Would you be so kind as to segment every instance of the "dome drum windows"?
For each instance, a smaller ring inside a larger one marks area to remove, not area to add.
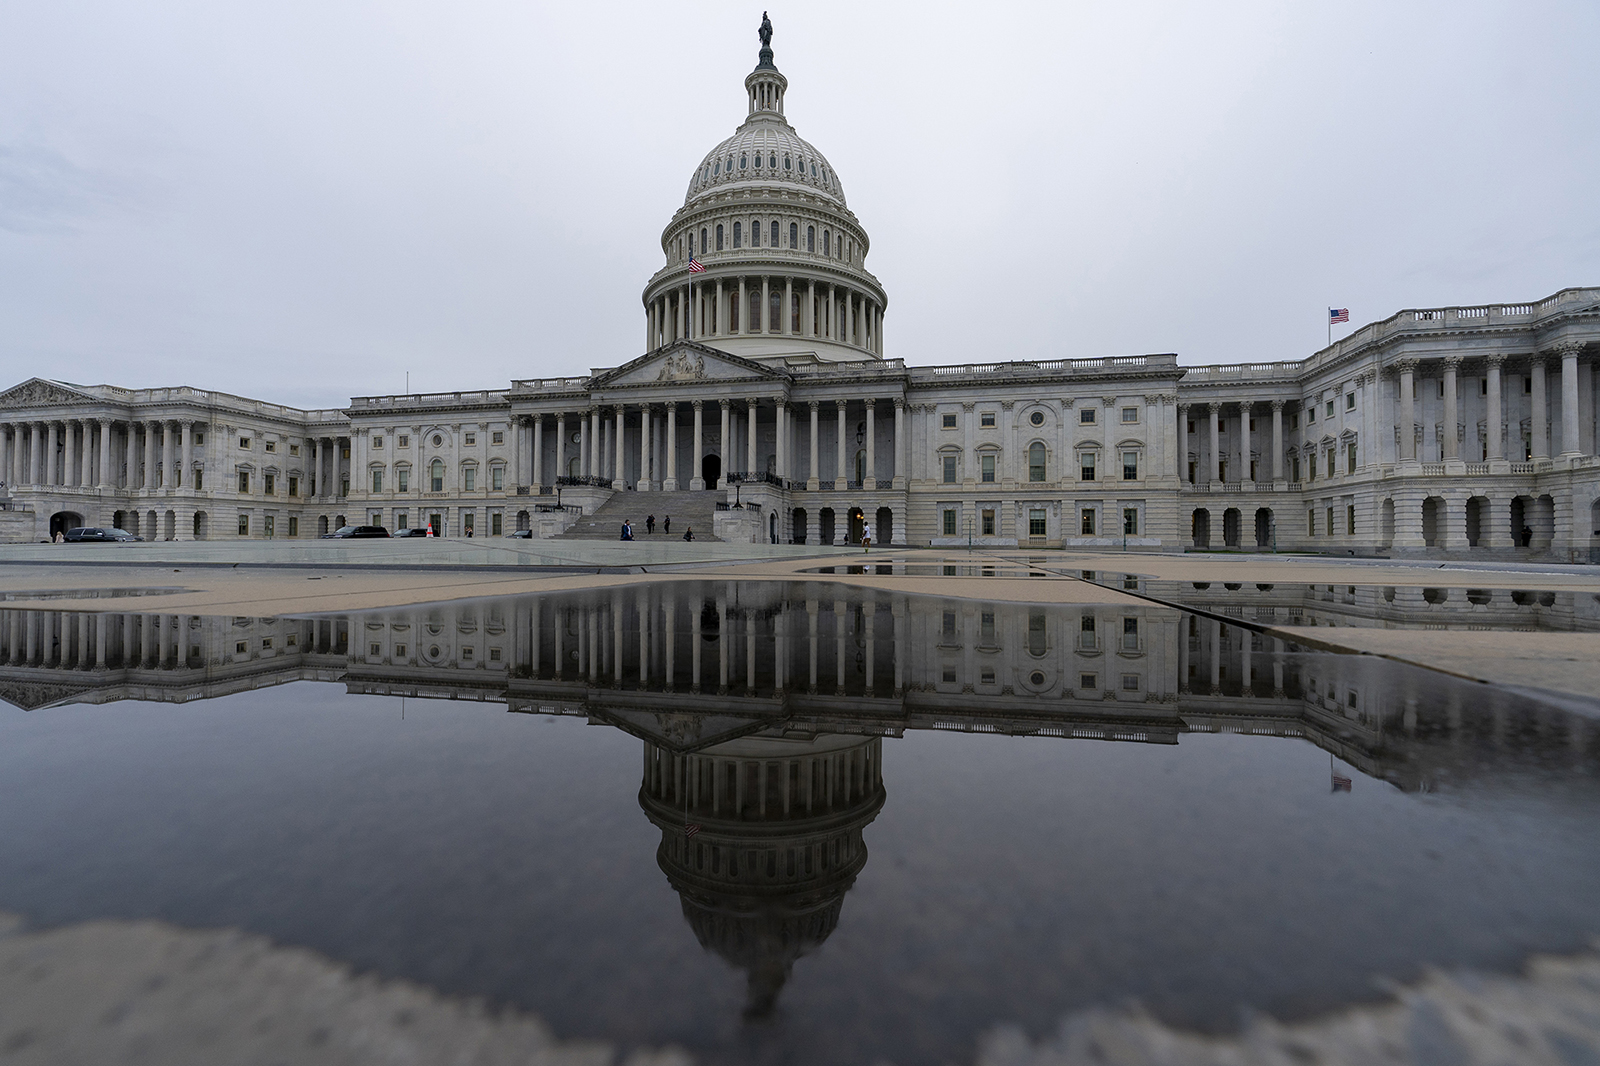
[[[722,224],[718,224],[715,229],[715,250],[721,252],[724,248],[724,228]]]
[[[776,220],[772,220],[770,228],[770,247],[777,248],[780,246],[780,223]]]
[[[816,234],[814,226],[808,226],[806,231],[807,235],[807,245],[806,250],[811,253],[815,253],[816,249]]]
[[[798,223],[790,223],[789,248],[792,250],[797,250],[799,245],[798,236]]]
[[[741,155],[739,161],[739,169],[742,171],[747,169],[748,157],[744,155]]]
[[[743,226],[740,222],[733,223],[733,248],[738,249],[742,247]]]

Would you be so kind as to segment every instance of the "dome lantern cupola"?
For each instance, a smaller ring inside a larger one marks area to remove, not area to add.
[[[783,114],[783,96],[787,86],[787,80],[775,66],[770,45],[773,29],[767,13],[763,11],[763,19],[758,32],[762,45],[757,66],[745,80],[749,105],[749,117],[753,119],[763,112],[772,113],[781,118]]]

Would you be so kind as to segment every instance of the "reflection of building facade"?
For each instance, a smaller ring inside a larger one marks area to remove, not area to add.
[[[346,521],[498,535],[519,527],[559,534],[578,509],[694,513],[725,538],[852,544],[871,520],[880,543],[1218,546],[1524,553],[1568,559],[1599,542],[1600,468],[1596,447],[1600,289],[1567,289],[1533,303],[1400,311],[1301,361],[1180,368],[1171,354],[1008,362],[1002,342],[973,364],[922,368],[884,357],[885,287],[864,267],[870,241],[830,163],[785,119],[786,82],[766,45],[745,84],[747,119],[693,170],[684,202],[660,237],[665,261],[643,290],[644,355],[582,376],[517,380],[507,389],[355,398],[343,411],[307,411],[186,388],[137,390],[30,380],[0,396],[0,539],[30,541],[69,524],[119,525],[151,538],[308,538]],[[626,491],[703,494],[647,501]]]

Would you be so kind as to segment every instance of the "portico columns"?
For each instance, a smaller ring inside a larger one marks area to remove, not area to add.
[[[835,472],[834,487],[837,492],[847,490],[846,461],[846,426],[847,400],[836,400],[836,414],[837,446],[835,460]],[[839,517],[836,512],[836,526],[839,522]]]
[[[58,464],[56,452],[57,444],[57,431],[55,421],[46,423],[45,477],[44,482],[45,486],[53,487],[58,484]]]
[[[1579,419],[1578,356],[1583,346],[1582,342],[1564,342],[1554,349],[1561,359],[1562,430],[1562,445],[1561,458],[1574,458],[1582,455]]]
[[[773,332],[775,324],[771,322],[770,293],[770,277],[763,275],[761,279],[761,313],[756,319],[758,332],[765,333]]]
[[[719,447],[721,462],[719,479],[722,487],[726,487],[727,479],[733,465],[731,400],[721,399],[719,403],[721,411],[721,434]]]
[[[863,486],[864,490],[874,490],[878,487],[875,475],[875,411],[876,401],[870,399],[865,402],[866,416],[866,461],[864,473]]]
[[[1176,405],[1177,417],[1176,430],[1176,453],[1173,458],[1176,475],[1180,483],[1187,482],[1192,484],[1193,480],[1189,476],[1188,461],[1187,457],[1189,452],[1188,421],[1190,405],[1181,403]]]
[[[892,480],[892,487],[897,490],[906,488],[906,468],[907,441],[904,422],[905,403],[903,397],[895,397],[894,402],[894,470]],[[1013,442],[1015,438],[1014,426],[1011,432]]]
[[[613,416],[614,428],[612,432],[612,454],[614,458],[614,468],[612,482],[613,490],[625,490],[624,469],[625,458],[624,439],[624,430],[625,408],[619,404],[613,408]]]
[[[1531,361],[1530,374],[1530,387],[1532,401],[1530,459],[1549,459],[1549,441],[1547,404],[1548,398],[1545,359],[1536,353]]]
[[[1251,446],[1250,425],[1252,405],[1248,400],[1240,403],[1240,467],[1238,480],[1242,483],[1255,481],[1250,467],[1251,457]]]
[[[1487,358],[1487,409],[1486,420],[1489,461],[1503,461],[1505,457],[1502,431],[1504,416],[1503,411],[1501,369],[1504,356],[1492,355]],[[1408,438],[1411,431],[1409,421],[1405,431]]]
[[[144,469],[140,487],[147,491],[155,488],[156,463],[155,440],[155,423],[146,421],[143,425],[144,435]]]
[[[757,457],[757,400],[752,398],[748,400],[747,413],[747,435],[746,450],[747,454],[746,471],[747,478],[755,476],[758,472]]]
[[[60,484],[64,487],[77,487],[79,470],[76,434],[77,420],[64,420],[62,424],[63,442],[63,451]]]
[[[788,478],[787,403],[781,396],[775,402],[775,438],[776,442],[775,471],[778,478],[786,480]]]
[[[640,477],[637,484],[638,491],[650,491],[652,482],[650,466],[653,429],[653,415],[649,405],[641,405],[640,462]]]
[[[97,487],[104,489],[110,487],[111,451],[110,445],[112,424],[109,420],[101,419],[98,423],[100,436],[99,441],[100,456],[96,482]]]
[[[739,320],[739,326],[738,333],[748,333],[751,329],[748,310],[748,298],[746,290],[746,280],[742,275],[738,280],[738,302],[735,307],[735,311]]]
[[[531,468],[526,475],[528,483],[536,495],[543,482],[543,414],[535,416],[532,420],[532,457]]]
[[[181,431],[181,449],[179,459],[179,475],[175,484],[179,487],[183,486],[186,480],[193,481],[187,469],[192,452],[193,436],[192,423],[187,419],[182,422]]]
[[[598,444],[598,408],[591,408],[584,415],[580,415],[580,465],[582,476],[587,477],[598,476],[597,452]]]
[[[787,336],[793,333],[793,278],[786,275],[785,279],[783,303],[780,316],[780,332]]]
[[[1395,363],[1400,382],[1399,441],[1398,458],[1400,462],[1416,461],[1414,376],[1417,360],[1407,359]],[[1491,431],[1491,442],[1495,439],[1498,431]],[[1398,513],[1400,503],[1397,499],[1396,505]],[[1491,444],[1491,454],[1496,446]]]
[[[1283,480],[1283,423],[1282,414],[1285,401],[1281,399],[1273,399],[1270,404],[1272,421],[1271,432],[1272,446],[1271,464],[1272,478],[1274,482]]]
[[[1459,421],[1458,388],[1457,374],[1461,359],[1455,355],[1443,360],[1444,378],[1443,382],[1444,398],[1443,436],[1441,458],[1445,460],[1459,460],[1459,447],[1457,437],[1457,425]]]
[[[676,464],[676,416],[677,402],[669,402],[666,407],[666,429],[665,460],[666,464],[665,477],[662,487],[664,491],[678,491],[678,482]]]
[[[820,488],[819,471],[819,401],[813,400],[808,402],[810,418],[809,461],[807,487],[808,491],[816,491]]]
[[[1207,404],[1209,415],[1209,439],[1210,453],[1208,459],[1209,482],[1213,484],[1221,482],[1220,423],[1219,411],[1220,403],[1212,402]]]
[[[802,319],[802,326],[804,335],[810,337],[817,336],[816,309],[816,284],[814,280],[808,280],[804,312]]]
[[[702,465],[705,455],[703,445],[703,400],[697,399],[692,401],[693,415],[693,435],[692,468],[689,489],[697,491],[704,490],[706,487],[702,473]]]

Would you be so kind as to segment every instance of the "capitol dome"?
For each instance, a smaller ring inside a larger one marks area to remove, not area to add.
[[[748,358],[790,364],[881,360],[882,322],[887,297],[879,281],[864,267],[871,240],[848,206],[839,177],[825,156],[795,132],[783,113],[788,81],[773,63],[770,22],[763,20],[758,65],[745,79],[747,117],[732,135],[710,151],[692,173],[683,204],[661,235],[665,264],[650,280],[643,294],[649,352],[681,340],[692,340]]]

